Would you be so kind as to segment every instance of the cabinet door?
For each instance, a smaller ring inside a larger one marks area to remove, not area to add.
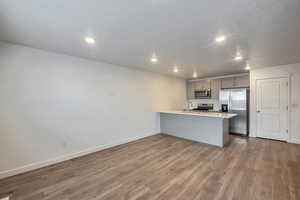
[[[245,76],[235,77],[235,85],[233,86],[238,87],[249,87],[250,85],[250,79],[248,75]]]
[[[195,90],[202,90],[204,88],[203,83],[203,81],[198,81],[194,82],[195,86]]]
[[[225,79],[221,79],[221,88],[233,88],[234,86],[234,78],[223,78]]]
[[[194,82],[195,84],[195,90],[202,90],[211,89],[211,80],[202,80]]]
[[[187,96],[188,100],[191,100],[195,98],[194,96],[195,86],[195,82],[187,82]]]
[[[208,90],[206,89],[211,89],[211,80],[203,80],[202,82],[203,88],[201,89]]]
[[[212,80],[211,83],[211,89],[212,99],[217,99],[218,101],[219,97],[219,92],[221,88],[221,80],[219,79],[214,79],[216,80]]]

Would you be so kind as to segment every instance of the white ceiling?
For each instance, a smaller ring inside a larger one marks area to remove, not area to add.
[[[193,71],[197,71],[198,75],[202,77],[244,72],[244,62],[235,63],[232,59],[238,49],[250,62],[252,68],[294,63],[300,62],[300,0],[294,0],[171,0],[52,0],[0,0],[0,40],[33,47],[97,60],[129,67],[134,67],[166,74],[174,75],[185,78],[191,78]],[[224,45],[214,44],[214,39],[220,33],[226,34],[229,38]],[[95,38],[96,44],[91,46],[87,45],[84,41],[84,36],[91,36]],[[148,61],[154,51],[159,61],[155,66]],[[175,74],[172,70],[175,63],[179,66],[179,73]]]

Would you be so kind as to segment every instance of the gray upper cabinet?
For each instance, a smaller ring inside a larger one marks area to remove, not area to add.
[[[202,82],[203,88],[202,89],[206,90],[204,89],[208,90],[206,89],[211,89],[211,80],[203,80]]]
[[[195,98],[194,93],[196,84],[194,83],[196,82],[187,82],[187,96],[188,100],[196,99]]]
[[[250,85],[250,80],[248,75],[244,75],[246,76],[241,76],[229,78],[225,78],[221,80],[221,88],[232,88],[249,87]]]
[[[194,90],[202,90],[203,86],[202,87],[202,82],[200,81],[195,81],[197,82],[192,82],[194,85]]]
[[[211,80],[202,80],[193,82],[191,82],[195,84],[195,90],[202,90],[209,89],[211,88],[210,81]]]
[[[211,99],[219,99],[219,93],[220,89],[225,88],[232,88],[249,87],[249,77],[250,76],[247,75],[243,76],[234,77],[219,79],[206,80],[192,81],[194,82],[187,81],[187,96],[188,100],[196,99],[194,93],[196,90],[200,90],[211,89]]]
[[[234,78],[224,78],[222,79],[221,80],[221,87],[224,88],[233,88],[234,86]]]
[[[235,87],[249,87],[250,85],[250,79],[248,75],[247,76],[243,76],[235,77]]]
[[[218,85],[219,84],[214,84],[214,81],[208,80],[201,80],[197,81],[192,81],[194,82],[187,81],[187,96],[188,100],[196,99],[195,98],[194,92],[198,90],[204,90],[209,89],[213,90],[213,88],[217,88]],[[212,96],[219,95],[215,93],[217,92],[211,91],[212,92]],[[219,93],[219,88],[221,87],[218,87],[218,92],[216,93]]]
[[[221,88],[221,80],[219,79],[215,79],[211,81],[211,98],[214,99],[219,99],[219,92]]]

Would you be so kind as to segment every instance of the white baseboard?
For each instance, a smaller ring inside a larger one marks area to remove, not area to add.
[[[149,134],[141,136],[137,136],[132,138],[128,138],[115,142],[108,144],[98,146],[74,153],[61,156],[56,158],[43,161],[34,163],[20,167],[13,169],[12,169],[5,171],[0,172],[0,179],[1,179],[31,171],[37,169],[44,167],[62,162],[68,160],[82,156],[89,154],[106,149],[112,147],[130,142],[147,137],[158,134],[159,133],[151,133],[153,134]]]
[[[289,143],[300,144],[300,139],[294,139],[296,138],[292,139],[289,141]]]

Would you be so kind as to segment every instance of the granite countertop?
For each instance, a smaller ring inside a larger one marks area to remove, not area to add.
[[[159,113],[171,114],[186,115],[200,116],[205,117],[209,117],[220,118],[229,119],[234,117],[238,115],[237,114],[231,113],[214,112],[207,112],[187,111],[160,111]]]

